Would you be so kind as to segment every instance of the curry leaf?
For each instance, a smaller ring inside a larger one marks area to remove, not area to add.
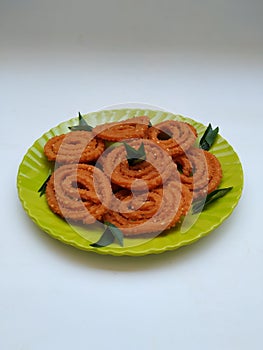
[[[209,124],[202,137],[200,140],[199,145],[199,147],[207,151],[209,150],[215,141],[218,133],[219,132],[219,128],[217,126],[214,130],[212,127],[210,123]]]
[[[123,246],[123,234],[121,230],[110,222],[105,222],[106,228],[99,240],[97,242],[90,244],[90,246],[99,248],[107,246],[113,243],[115,239],[118,242],[120,246]]]
[[[114,242],[114,237],[111,231],[107,227],[106,229],[103,233],[99,240],[97,242],[90,244],[90,246],[100,248],[100,247],[104,247],[109,245]]]
[[[214,191],[207,195],[205,199],[194,202],[192,208],[192,213],[195,214],[200,212],[206,208],[209,204],[222,197],[226,195],[233,187],[228,187],[226,188],[218,189]]]
[[[105,222],[105,223],[108,227],[108,228],[112,233],[115,239],[118,241],[119,245],[123,246],[123,234],[121,230],[113,224],[109,222]]]
[[[70,130],[73,131],[83,130],[86,131],[92,131],[93,129],[93,127],[87,124],[87,123],[79,111],[79,118],[78,116],[79,121],[79,125],[69,127]]]
[[[126,150],[127,156],[127,160],[130,166],[132,166],[146,160],[146,155],[144,145],[142,142],[140,146],[137,150],[128,144],[124,142],[124,145]]]
[[[38,192],[40,196],[40,197],[45,194],[47,184],[51,176],[51,170],[48,176],[41,186],[38,190]]]

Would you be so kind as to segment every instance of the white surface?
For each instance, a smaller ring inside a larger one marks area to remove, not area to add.
[[[216,349],[262,349],[263,279],[263,242],[261,218],[262,212],[262,107],[263,56],[262,45],[262,1],[227,1],[198,2],[186,1],[184,6],[172,1],[157,2],[141,1],[139,8],[125,1],[110,1],[103,12],[98,3],[80,1],[64,2],[0,1],[0,38],[1,42],[0,77],[1,158],[2,162],[1,181],[0,332],[0,348],[9,350],[84,349]],[[241,201],[229,219],[209,236],[190,246],[173,252],[139,258],[102,256],[80,251],[54,240],[35,226],[26,215],[17,197],[16,178],[18,167],[26,151],[38,137],[55,125],[76,115],[78,111],[85,113],[110,105],[127,102],[147,103],[193,118],[205,124],[219,125],[221,133],[237,151],[244,167],[245,185]],[[178,32],[182,25],[186,28],[184,41]]]

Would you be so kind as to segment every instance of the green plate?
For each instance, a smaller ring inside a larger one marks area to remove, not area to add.
[[[137,256],[162,253],[168,250],[173,250],[185,245],[190,244],[205,236],[221,224],[231,214],[238,202],[242,192],[243,182],[243,173],[241,164],[236,153],[226,140],[219,135],[216,142],[210,150],[220,160],[223,171],[223,179],[220,187],[234,186],[232,190],[224,197],[214,202],[198,216],[189,216],[181,226],[171,229],[167,234],[163,234],[152,239],[124,239],[124,246],[122,247],[115,243],[103,248],[90,247],[90,243],[96,242],[102,234],[102,229],[94,226],[85,227],[76,227],[71,225],[51,212],[46,202],[45,196],[39,197],[38,190],[47,177],[52,165],[47,161],[43,151],[43,147],[49,138],[69,131],[68,127],[78,123],[78,118],[73,118],[56,126],[39,138],[26,153],[20,165],[17,178],[17,185],[19,197],[24,208],[31,219],[42,229],[54,238],[82,250],[91,251],[101,254],[107,254],[119,256],[124,255]],[[201,136],[207,127],[193,120],[167,112],[138,109],[119,109],[117,110],[108,110],[91,113],[84,116],[92,126],[112,121],[124,120],[135,116],[146,115],[150,117],[152,124],[167,120],[176,120],[185,121],[193,125]]]

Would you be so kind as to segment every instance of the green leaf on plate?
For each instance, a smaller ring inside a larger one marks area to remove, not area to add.
[[[222,197],[226,195],[233,187],[228,187],[226,188],[218,189],[214,191],[207,195],[205,199],[194,202],[192,208],[192,213],[195,214],[200,212],[206,208],[209,204]]]
[[[99,248],[107,246],[113,243],[115,239],[119,244],[121,246],[123,246],[123,234],[121,230],[110,222],[105,222],[106,228],[99,240],[97,242],[90,244],[90,246]]]
[[[93,127],[87,124],[87,123],[79,111],[79,125],[73,126],[68,128],[72,131],[77,131],[81,130],[88,131],[92,131],[93,129]]]
[[[40,197],[45,194],[47,184],[51,176],[51,171],[49,171],[49,175],[48,176],[41,186],[38,190]]]
[[[118,241],[119,245],[123,246],[123,234],[121,230],[113,224],[109,222],[105,222],[105,223],[108,227],[112,233],[115,239]]]
[[[107,228],[103,233],[99,240],[97,242],[90,244],[90,246],[100,248],[100,247],[104,247],[109,245],[114,242],[114,237],[111,231]]]
[[[215,141],[218,133],[219,132],[219,128],[217,126],[214,130],[212,127],[210,123],[209,124],[202,137],[200,140],[199,145],[199,147],[207,151],[209,150]]]
[[[146,160],[146,155],[144,145],[142,142],[141,144],[138,150],[137,150],[131,146],[124,142],[124,145],[126,150],[127,156],[127,160],[130,166],[132,166]]]

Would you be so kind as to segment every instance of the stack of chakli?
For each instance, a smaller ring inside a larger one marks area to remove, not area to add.
[[[153,126],[147,116],[140,116],[123,121],[102,124],[97,126],[91,131],[73,131],[49,139],[44,148],[44,152],[48,160],[56,164],[55,170],[47,184],[46,191],[47,203],[52,211],[67,220],[86,224],[90,224],[97,221],[109,223],[117,227],[122,231],[124,236],[136,237],[142,235],[156,235],[180,223],[182,218],[189,212],[193,200],[203,198],[219,186],[222,176],[221,164],[212,153],[200,149],[196,146],[197,132],[193,126],[185,122],[173,120],[164,121]],[[136,159],[129,158],[126,145],[136,151],[143,146],[144,157]]]

